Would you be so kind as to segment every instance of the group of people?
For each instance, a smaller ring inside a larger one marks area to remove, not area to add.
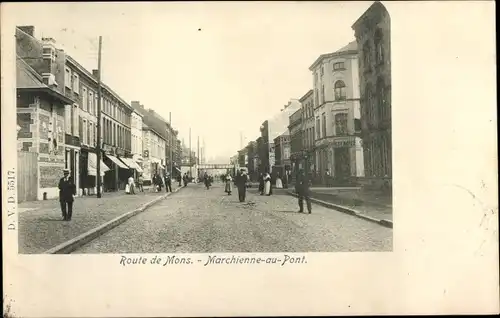
[[[225,192],[229,195],[231,195],[232,191],[232,183],[234,182],[238,190],[238,195],[240,203],[241,202],[245,202],[246,198],[246,192],[247,184],[249,181],[249,177],[247,173],[246,173],[244,169],[240,169],[237,173],[233,181],[233,177],[229,174],[226,175],[222,177],[224,182],[225,182]]]

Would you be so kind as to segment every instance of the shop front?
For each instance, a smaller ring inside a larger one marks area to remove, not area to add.
[[[97,157],[96,153],[91,152],[87,152],[87,158],[86,156],[87,164],[87,172],[88,176],[94,177],[94,179],[96,179],[97,173]],[[103,192],[104,188],[104,179],[106,175],[110,173],[110,169],[101,159],[100,166],[100,170],[101,184],[102,184],[101,188],[101,192]],[[87,195],[91,195],[96,193],[97,191],[97,185],[93,187]]]

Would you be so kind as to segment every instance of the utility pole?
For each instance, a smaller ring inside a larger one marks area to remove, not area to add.
[[[190,173],[190,177],[192,177],[192,159],[191,142],[191,128],[189,128],[189,159]]]
[[[169,116],[170,134],[170,176],[172,179],[173,173],[173,151],[172,149],[174,145],[173,144],[173,133],[171,117],[171,112],[169,112]]]
[[[96,179],[97,191],[96,198],[102,198],[101,189],[101,168],[100,170],[101,162],[101,94],[102,96],[101,87],[101,56],[102,40],[102,36],[99,36],[98,57],[98,94],[97,117],[97,146],[96,148],[97,156]]]
[[[197,166],[196,173],[197,171],[197,176],[199,176],[199,172],[200,156],[200,149],[199,136],[198,134],[197,141],[197,157],[196,162],[197,160]]]

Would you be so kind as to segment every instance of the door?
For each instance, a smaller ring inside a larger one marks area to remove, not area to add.
[[[334,175],[335,181],[341,182],[345,182],[350,176],[350,163],[349,148],[335,148],[334,151],[334,159],[335,171]]]

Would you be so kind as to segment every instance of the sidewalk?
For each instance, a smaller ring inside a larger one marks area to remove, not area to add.
[[[157,198],[166,195],[165,191],[157,193],[145,188],[145,192],[139,192],[135,195],[126,195],[124,191],[103,193],[102,198],[99,199],[94,196],[88,196],[75,198],[72,220],[68,222],[62,221],[62,216],[58,200],[53,200],[25,202],[18,205],[19,215],[19,228],[18,245],[20,254],[38,254],[76,237],[121,215],[138,208],[147,203],[152,201]],[[172,191],[178,187],[173,186]]]
[[[354,210],[377,219],[385,219],[391,221],[393,220],[392,210],[392,197],[388,195],[379,192],[358,190],[356,189],[348,190],[350,189],[337,189],[333,188],[329,189],[323,188],[311,188],[312,196],[310,197],[323,201],[343,206]]]

